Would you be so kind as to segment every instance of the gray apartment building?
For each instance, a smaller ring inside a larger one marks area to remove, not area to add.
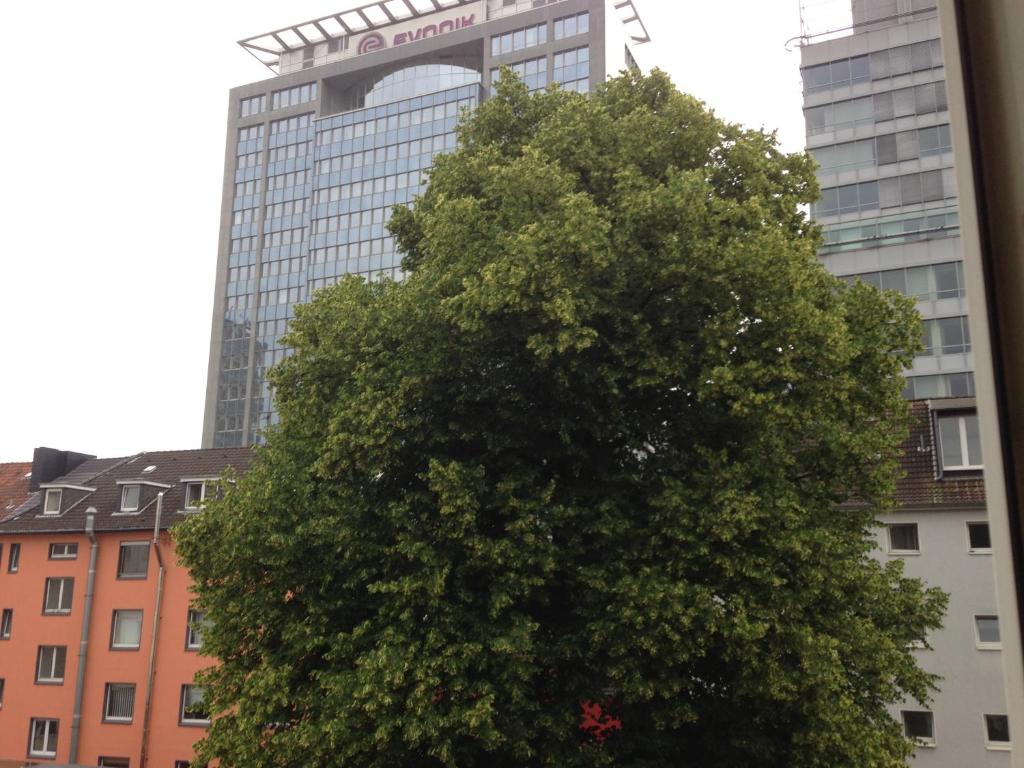
[[[951,596],[944,627],[918,653],[923,667],[941,676],[941,691],[929,709],[908,701],[893,712],[919,746],[914,766],[1009,766],[1011,743],[1004,684],[991,544],[983,493],[981,445],[976,411],[968,306],[964,283],[957,194],[939,19],[934,0],[851,0],[835,0],[845,5],[848,25],[830,31],[803,29],[802,69],[808,149],[817,161],[821,198],[812,208],[812,216],[823,225],[825,241],[819,256],[829,271],[846,279],[862,281],[913,297],[924,320],[924,350],[906,373],[906,396],[914,401],[915,429],[904,456],[908,477],[900,488],[899,511],[882,520],[877,556],[884,560],[901,559],[907,573],[945,589]],[[802,5],[805,14],[828,4],[813,0]]]
[[[650,38],[631,0],[384,0],[244,40],[240,44],[276,73],[272,78],[233,89],[230,93],[222,209],[203,439],[205,448],[251,445],[276,416],[265,373],[289,352],[279,341],[297,305],[346,274],[402,279],[400,260],[386,226],[394,205],[409,205],[423,189],[435,155],[455,148],[457,116],[486,98],[502,64],[516,70],[532,91],[553,82],[584,94],[608,75],[637,64],[631,49]]]

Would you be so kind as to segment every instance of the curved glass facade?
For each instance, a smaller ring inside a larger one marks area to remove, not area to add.
[[[477,56],[446,56],[443,61],[425,61],[418,63],[405,63],[383,74],[375,79],[367,79],[347,92],[342,111],[347,111],[386,104],[463,86],[480,84],[482,80],[482,59]]]

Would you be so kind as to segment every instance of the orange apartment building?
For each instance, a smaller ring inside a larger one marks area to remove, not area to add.
[[[12,488],[6,508],[0,507],[0,765],[4,760],[131,767],[184,768],[193,757],[193,746],[209,723],[200,688],[192,684],[195,673],[212,662],[201,654],[202,617],[190,607],[189,574],[178,563],[168,528],[196,511],[228,467],[244,472],[253,456],[248,448],[144,453],[125,458],[103,459],[39,448],[27,479],[24,465],[6,465],[10,482],[30,480],[30,488]]]

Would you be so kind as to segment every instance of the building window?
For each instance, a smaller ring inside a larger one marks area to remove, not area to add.
[[[870,61],[867,55],[853,57],[824,64],[807,67],[802,70],[805,94],[866,81],[871,79]]]
[[[903,523],[901,524],[891,524],[887,526],[888,530],[889,554],[918,554],[920,549],[917,523]]]
[[[118,579],[146,579],[148,572],[149,542],[125,542],[120,545],[118,568]]]
[[[130,768],[130,762],[129,758],[117,757],[110,757],[100,756],[98,762],[99,768]]]
[[[73,560],[77,558],[78,547],[77,543],[53,543],[49,545],[49,560]]]
[[[185,500],[184,509],[187,511],[195,511],[199,509],[205,499],[206,485],[204,482],[189,482],[185,484]]]
[[[240,100],[240,117],[246,117],[262,113],[266,110],[266,95],[261,95]]]
[[[921,746],[934,746],[935,742],[933,713],[928,711],[902,711],[901,715],[906,737]]]
[[[45,494],[44,505],[44,514],[49,515],[55,515],[60,513],[62,489],[47,489]]]
[[[40,646],[38,651],[37,662],[36,682],[46,684],[60,684],[64,682],[66,658],[66,646]]]
[[[939,413],[936,420],[937,440],[939,444],[942,471],[975,470],[982,469],[981,447],[977,413]]]
[[[47,578],[45,583],[44,614],[69,614],[71,610],[74,580],[73,578]]]
[[[204,700],[204,691],[202,687],[193,685],[182,685],[180,713],[180,723],[184,725],[208,725],[210,721],[209,713]]]
[[[137,484],[123,486],[122,491],[120,510],[122,512],[136,512],[139,508],[141,486]]]
[[[18,572],[20,565],[20,543],[12,543],[10,546],[8,566],[8,570],[10,573],[14,573]]]
[[[556,53],[553,58],[552,81],[561,84],[564,90],[585,93],[589,93],[589,47],[584,46],[580,48]]]
[[[3,700],[5,684],[5,679],[0,677],[0,709],[3,705]]]
[[[499,56],[543,44],[547,43],[547,23],[542,23],[491,37],[491,56]]]
[[[968,534],[969,552],[973,554],[988,554],[992,553],[990,530],[987,522],[967,522],[967,528]]]
[[[998,715],[986,714],[984,716],[986,728],[986,746],[990,748],[1001,749],[1008,749],[1011,743],[1008,715]]]
[[[193,650],[197,650],[201,647],[202,641],[203,628],[205,623],[205,617],[203,612],[189,609],[188,614],[186,645],[186,649]]]
[[[103,721],[110,722],[131,723],[133,717],[135,690],[135,684],[115,683],[108,683],[106,687]]]
[[[586,34],[589,30],[589,12],[584,12],[576,15],[554,20],[554,39],[557,40],[581,34]]]
[[[113,615],[111,639],[110,648],[120,650],[136,650],[140,647],[143,618],[143,610],[114,610]]]
[[[54,719],[32,719],[30,725],[30,738],[29,755],[34,757],[56,758],[59,725],[59,721]]]
[[[174,768],[190,768],[190,762],[186,760],[177,760],[174,764]]]
[[[2,615],[0,615],[0,640],[10,640],[13,621],[13,609],[8,608],[2,610]]]
[[[927,320],[923,324],[922,342],[925,349],[918,354],[925,356],[932,356],[954,354],[964,354],[971,351],[971,343],[968,320],[966,316],[954,316]]]
[[[289,88],[272,92],[272,104],[271,109],[275,110],[316,100],[318,87],[317,83],[315,82]]]
[[[986,616],[975,616],[976,640],[977,648],[985,650],[997,650],[1001,648],[1001,640],[998,616],[988,615]]]

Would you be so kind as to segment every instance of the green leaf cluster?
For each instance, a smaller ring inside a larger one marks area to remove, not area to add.
[[[248,475],[176,533],[201,605],[215,621],[204,642],[221,663],[205,677],[217,717],[199,753],[226,766],[358,766],[362,768],[665,767],[896,768],[911,750],[886,708],[907,696],[926,699],[934,680],[918,668],[907,646],[938,626],[946,596],[871,558],[874,517],[890,508],[907,415],[901,373],[920,343],[919,319],[908,299],[833,279],[815,259],[819,236],[800,208],[818,194],[810,159],[780,152],[773,135],[725,123],[659,73],[622,74],[586,98],[554,89],[532,96],[511,76],[460,127],[460,149],[437,160],[426,195],[391,221],[410,276],[402,283],[345,279],[299,309],[287,341],[296,351],[271,373],[281,419]],[[581,701],[600,701],[624,726],[599,744],[579,729]]]

